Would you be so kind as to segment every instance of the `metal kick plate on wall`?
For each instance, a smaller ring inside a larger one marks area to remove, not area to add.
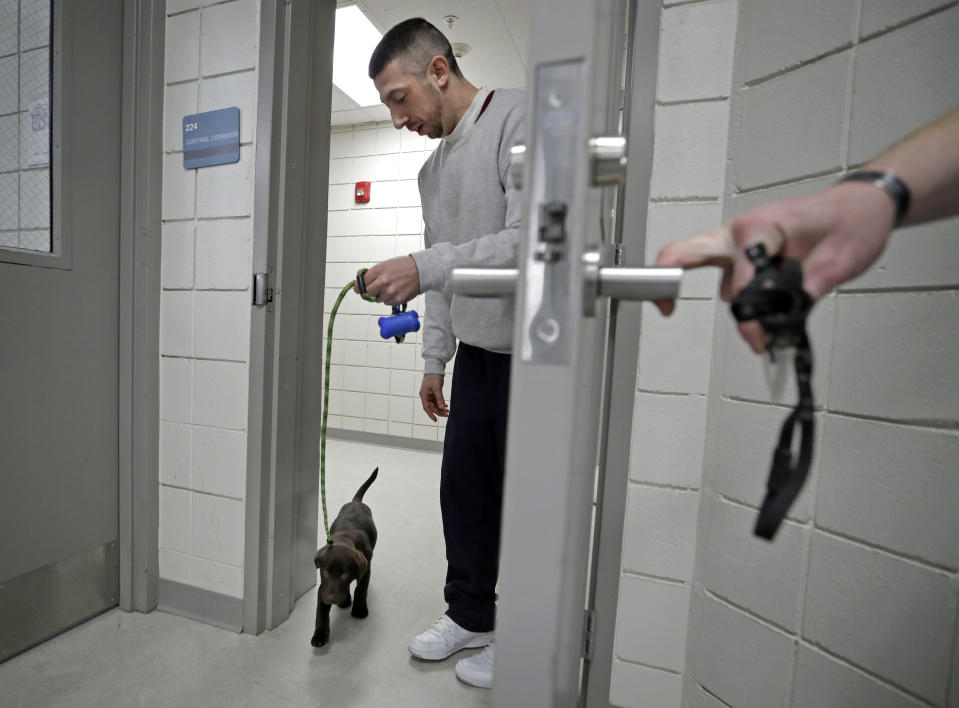
[[[533,129],[533,141],[527,152],[529,187],[527,210],[526,288],[523,297],[521,358],[523,362],[565,364],[570,360],[570,341],[571,317],[579,317],[578,309],[570,306],[571,269],[578,271],[578,264],[572,264],[570,254],[578,251],[570,245],[570,224],[575,228],[581,221],[576,191],[578,177],[577,160],[581,151],[578,142],[582,133],[582,107],[586,77],[585,60],[579,60],[537,66],[535,77]]]

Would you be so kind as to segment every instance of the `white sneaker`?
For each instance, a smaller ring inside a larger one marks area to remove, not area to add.
[[[482,652],[458,661],[454,669],[456,676],[462,681],[473,686],[488,689],[492,687],[494,663],[494,649],[493,644],[489,644]]]
[[[408,646],[410,652],[418,658],[428,660],[442,660],[463,649],[484,647],[493,641],[493,632],[478,633],[467,630],[460,626],[448,616],[444,614],[430,628],[413,638]]]

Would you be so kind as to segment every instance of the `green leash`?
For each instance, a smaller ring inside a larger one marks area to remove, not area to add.
[[[322,506],[327,543],[333,543],[329,529],[325,485],[325,455],[330,379],[331,354],[334,322],[338,309],[347,292],[353,289],[354,281],[352,281],[342,288],[332,309],[327,331],[322,421],[321,432],[321,477],[320,481]],[[364,292],[360,296],[370,302],[377,302],[375,297]],[[358,271],[357,276],[362,276],[369,269],[363,268]]]

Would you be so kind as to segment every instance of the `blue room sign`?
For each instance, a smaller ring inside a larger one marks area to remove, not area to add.
[[[239,158],[239,110],[236,106],[218,110],[184,116],[183,121],[183,150],[184,168],[189,169],[237,162]]]

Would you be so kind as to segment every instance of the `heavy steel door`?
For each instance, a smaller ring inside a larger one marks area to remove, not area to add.
[[[55,2],[46,24],[50,76],[47,94],[53,121],[48,164],[25,158],[30,146],[22,148],[20,160],[6,160],[5,184],[18,180],[17,207],[22,206],[27,185],[52,193],[46,228],[51,232],[48,250],[0,249],[0,549],[0,661],[115,604],[118,596],[118,365],[121,94],[123,7],[121,0],[99,0],[95,2]],[[42,65],[43,59],[23,58],[35,50],[21,39],[32,30],[20,22],[19,66]],[[25,81],[21,77],[14,121],[26,131]],[[8,237],[11,230],[13,190],[5,193]],[[20,1],[20,15],[44,3]],[[44,214],[39,213],[30,226],[43,228]]]
[[[680,270],[624,267],[623,240],[629,262],[641,265],[652,146],[652,130],[638,131],[635,146],[624,128],[623,96],[629,96],[640,111],[651,117],[655,78],[631,87],[625,75],[631,52],[627,38],[629,24],[650,23],[652,37],[658,36],[659,4],[624,0],[532,0],[526,151],[514,150],[514,174],[521,178],[527,208],[517,286],[514,271],[454,270],[453,289],[468,295],[516,291],[516,315],[492,704],[498,708],[585,705],[588,686],[591,705],[608,705],[609,672],[600,670],[593,685],[590,666],[594,643],[611,645],[617,598],[596,586],[600,571],[613,588],[618,587],[620,537],[603,539],[604,494],[618,496],[610,506],[621,506],[626,490],[626,454],[607,455],[609,406],[631,410],[635,381],[639,313],[631,304],[627,327],[618,326],[616,301],[674,297],[679,288]],[[601,593],[605,593],[603,632],[590,635]],[[627,156],[631,180],[638,186],[626,196]]]

